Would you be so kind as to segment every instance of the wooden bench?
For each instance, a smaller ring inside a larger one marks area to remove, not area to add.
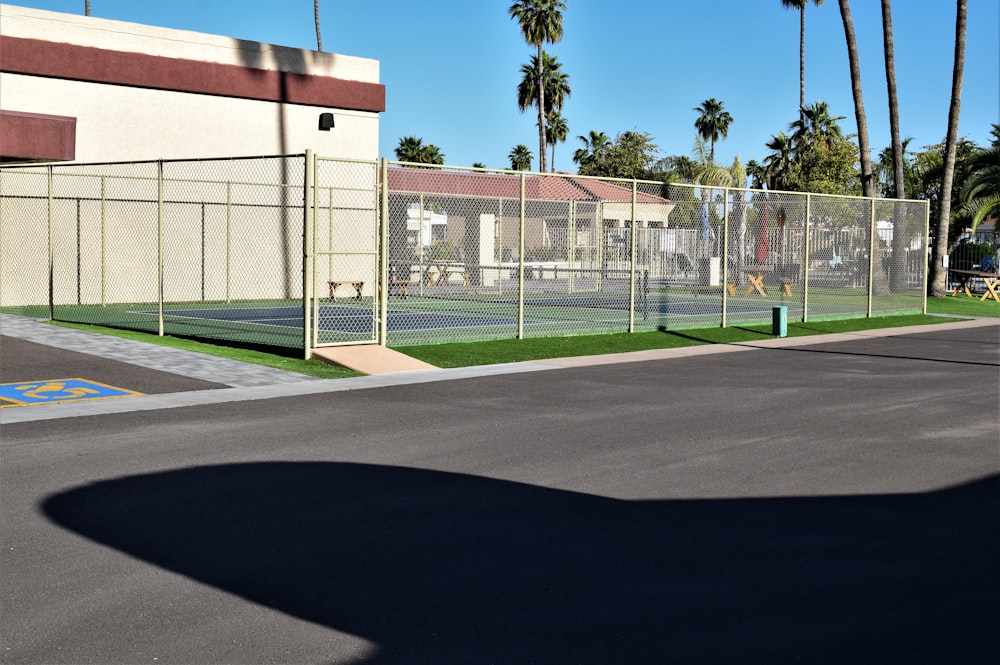
[[[336,290],[340,287],[346,285],[352,286],[355,290],[355,300],[361,300],[364,285],[364,281],[346,280],[341,281],[329,281],[329,293],[331,301],[336,301]]]

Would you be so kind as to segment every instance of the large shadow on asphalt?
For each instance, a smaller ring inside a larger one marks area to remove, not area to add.
[[[156,565],[308,621],[363,636],[380,646],[370,664],[567,663],[896,663],[985,662],[996,655],[1000,572],[1000,476],[926,494],[754,499],[625,501],[473,476],[396,467],[340,463],[253,463],[189,468],[100,482],[53,495],[42,509],[56,524]]]

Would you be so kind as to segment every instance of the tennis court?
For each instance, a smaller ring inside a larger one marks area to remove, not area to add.
[[[631,299],[626,284],[620,289],[596,293],[526,292],[521,299],[516,291],[504,294],[442,288],[429,294],[389,298],[384,324],[388,343],[398,345],[467,340],[471,336],[516,336],[519,326],[525,336],[561,334],[570,321],[575,329],[596,332],[628,330],[630,320],[638,328],[654,329],[659,326],[708,325],[717,324],[724,303],[718,294],[650,292],[646,289],[637,289]],[[165,333],[181,336],[227,338],[268,345],[295,346],[301,343],[305,322],[301,301],[282,300],[223,303],[183,303],[164,306],[162,317]],[[382,326],[378,302],[368,298],[340,302],[317,301],[310,310],[310,326],[318,343],[329,344],[359,342],[371,339]],[[159,327],[160,311],[153,303],[99,308],[103,325],[154,330]],[[772,306],[785,303],[769,299],[733,300],[724,305],[729,317],[758,319],[769,316]],[[93,307],[59,307],[63,319],[94,320]]]
[[[776,305],[785,305],[791,318],[805,320],[920,312],[924,298],[927,205],[897,202],[876,211],[866,199],[727,189],[702,190],[683,185],[545,174],[480,173],[459,169],[425,170],[394,164],[325,159],[308,154],[271,157],[7,170],[1,199],[10,209],[10,233],[33,238],[10,244],[25,249],[16,262],[32,268],[4,282],[5,304],[45,306],[55,320],[258,345],[309,349],[336,344],[380,343],[397,346],[524,337],[581,335],[766,323]],[[894,220],[892,238],[876,223],[876,215]],[[297,192],[307,186],[306,207]]]
[[[274,307],[193,308],[172,309],[165,313],[171,320],[182,319],[221,322],[239,322],[250,326],[277,327],[301,329],[305,326],[302,306],[279,306]],[[394,331],[416,331],[455,327],[465,328],[494,325],[513,325],[517,321],[498,317],[451,314],[444,312],[392,310],[388,311],[387,329]],[[376,313],[370,305],[366,308],[343,305],[319,305],[316,324],[319,331],[362,335],[370,333]],[[158,312],[149,310],[138,313],[155,318]]]

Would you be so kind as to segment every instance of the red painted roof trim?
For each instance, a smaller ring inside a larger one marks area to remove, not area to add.
[[[179,59],[16,37],[1,37],[0,42],[0,71],[10,73],[155,89],[371,112],[385,111],[385,86],[381,84],[215,63]]]
[[[76,128],[77,119],[73,117],[59,116],[13,111],[0,110],[0,161],[71,161],[75,159]]]

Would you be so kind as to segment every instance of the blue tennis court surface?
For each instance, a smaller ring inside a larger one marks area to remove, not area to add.
[[[237,322],[254,325],[302,328],[304,320],[301,307],[274,307],[270,308],[194,308],[164,311],[164,315],[172,319],[183,318],[206,321]],[[391,331],[408,331],[512,325],[516,325],[516,319],[510,317],[477,315],[457,313],[421,311],[389,310],[387,314],[387,329]],[[370,309],[346,306],[324,305],[319,308],[315,323],[318,330],[351,334],[365,334],[371,331],[376,313]],[[148,311],[143,313],[156,317],[156,312]]]
[[[163,313],[170,320],[212,321],[285,328],[303,328],[302,308],[293,306],[270,307],[215,307],[171,309]],[[513,315],[497,315],[429,310],[425,311],[390,309],[387,314],[387,330],[393,332],[443,330],[461,328],[516,326],[518,320]],[[320,331],[363,335],[371,332],[377,313],[371,308],[343,305],[321,305],[313,325]],[[704,297],[703,299],[635,301],[635,311],[637,316],[653,316],[698,317],[718,315],[722,301]],[[628,298],[619,299],[578,297],[574,298],[541,298],[537,297],[524,300],[529,319],[549,319],[538,309],[549,307],[612,312],[628,311]],[[727,302],[727,311],[731,314],[756,314],[768,312],[775,303],[769,300],[757,302]],[[511,305],[505,299],[487,300],[478,299],[479,306],[491,304]],[[147,310],[139,313],[152,317],[157,316],[155,311]],[[536,321],[526,320],[527,325]]]

